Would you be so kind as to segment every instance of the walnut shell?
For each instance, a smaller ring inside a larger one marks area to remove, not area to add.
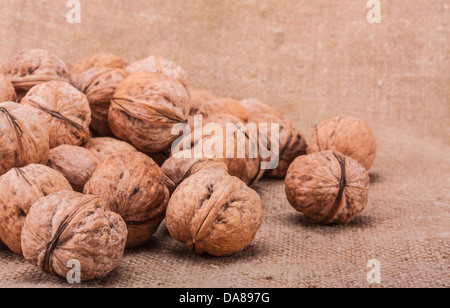
[[[83,146],[97,156],[100,162],[104,161],[107,157],[114,153],[122,151],[137,151],[133,146],[126,142],[112,138],[104,137],[99,138],[90,138]]]
[[[183,182],[175,191],[170,200],[167,211],[166,220],[169,233],[177,240],[186,244],[188,248],[198,254],[207,253],[214,256],[227,256],[241,251],[253,241],[262,223],[263,213],[259,195],[237,178],[229,175],[224,171],[210,170],[203,170],[193,175]]]
[[[308,154],[327,150],[338,151],[358,161],[368,170],[370,169],[376,157],[377,145],[376,139],[367,123],[362,120],[352,117],[337,117],[323,122],[316,127],[308,147]]]
[[[9,101],[16,102],[17,100],[17,96],[14,87],[11,82],[7,77],[2,74],[0,74],[0,103]]]
[[[61,81],[51,81],[46,83],[38,85],[30,90],[26,96],[22,99],[21,104],[32,106],[44,112],[43,115],[43,120],[47,122],[49,130],[50,148],[54,148],[63,144],[80,145],[86,142],[89,136],[89,127],[91,120],[91,112],[88,100],[85,95],[69,84]]]
[[[107,53],[97,53],[78,60],[73,64],[71,66],[72,72],[78,75],[92,68],[97,68],[101,67],[112,68],[124,69],[128,66],[128,62],[123,58],[119,56],[113,54]]]
[[[174,124],[181,123],[186,123],[189,112],[189,95],[187,90],[181,83],[175,80],[158,73],[143,72],[132,74],[119,85],[113,97],[109,113],[109,124],[114,135],[121,139],[129,142],[137,148],[138,150],[147,154],[158,153],[169,149],[178,136],[172,134],[172,128]]]
[[[46,164],[48,159],[49,149],[49,137],[47,128],[41,120],[42,112],[32,107],[22,105],[12,102],[5,102],[0,104],[0,176],[4,174],[14,167],[23,167],[27,165],[35,163],[42,164]]]
[[[48,164],[49,167],[62,173],[69,182],[75,191],[82,192],[85,184],[92,176],[96,167],[100,162],[99,158],[94,154],[85,148],[71,145],[62,145],[50,150]]]
[[[239,103],[240,102],[230,98],[223,98],[221,99],[217,99],[206,103],[201,106],[198,110],[198,114],[199,114],[206,118],[214,114],[230,114],[240,119],[244,122],[248,122],[249,118],[249,114],[246,108]]]
[[[240,101],[240,104],[245,107],[248,111],[250,115],[250,117],[254,117],[261,114],[270,114],[276,117],[281,118],[282,118],[281,114],[274,108],[270,106],[258,99],[245,99]]]
[[[292,164],[289,169],[286,178],[286,192],[288,200],[293,207],[304,214],[308,219],[315,223],[323,224],[342,223],[348,223],[366,207],[368,200],[368,195],[370,183],[368,172],[357,161],[338,152],[324,151],[297,158]]]
[[[198,110],[201,109],[199,108],[210,101],[219,99],[219,97],[214,94],[213,93],[206,90],[192,89],[190,91],[190,100],[191,106],[190,115],[192,116],[198,114]]]
[[[164,184],[163,177],[161,170],[154,161],[144,154],[137,152],[118,152],[110,156],[102,163],[97,168],[92,177],[85,186],[84,193],[96,195],[104,199],[111,210],[121,215],[127,224],[128,228],[128,232],[127,247],[134,247],[149,241],[151,237],[157,230],[164,217],[169,197],[169,192],[167,188]]]
[[[121,217],[108,209],[104,201],[100,198],[71,191],[62,191],[43,198],[33,204],[22,229],[21,242],[24,256],[26,260],[42,269],[43,271],[66,278],[71,268],[68,262],[74,260],[80,261],[81,280],[86,281],[105,277],[109,273],[120,263],[125,247],[127,232],[126,224]]]
[[[101,68],[93,68],[84,72],[77,77],[74,82],[74,86],[86,95],[90,105],[92,114],[92,120],[90,126],[93,133],[98,136],[113,136],[108,121],[108,115],[112,97],[118,85],[128,76],[128,72],[122,69],[112,68]]]
[[[54,80],[59,80],[71,83],[71,73],[66,64],[54,54],[45,50],[37,49],[28,49],[30,50],[23,51],[14,55],[5,62],[0,71],[9,78],[14,86],[19,100],[25,96],[30,89],[39,84]]]
[[[145,59],[137,61],[133,63],[126,67],[126,69],[129,73],[146,72],[159,73],[171,78],[177,80],[187,87],[189,83],[189,79],[187,74],[182,68],[172,61],[163,58],[159,56],[151,56]]]

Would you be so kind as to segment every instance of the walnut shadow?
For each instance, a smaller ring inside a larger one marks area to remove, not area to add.
[[[346,224],[335,224],[321,225],[313,223],[300,213],[289,215],[286,221],[290,226],[294,225],[298,225],[313,232],[321,233],[325,230],[332,230],[357,229],[364,230],[373,228],[381,223],[378,217],[372,216],[374,215],[361,214],[357,216],[350,222]]]
[[[378,173],[370,172],[369,175],[370,179],[370,183],[372,184],[376,184],[380,183],[384,181],[384,179],[382,175]]]

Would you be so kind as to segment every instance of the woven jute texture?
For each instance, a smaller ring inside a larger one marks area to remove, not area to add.
[[[127,251],[120,266],[105,279],[82,284],[81,287],[448,287],[450,283],[450,64],[450,0],[381,1],[381,24],[369,24],[365,18],[369,10],[366,0],[316,0],[312,1],[276,0],[133,0],[81,0],[82,24],[69,24],[66,20],[66,1],[1,0],[0,61],[17,51],[32,47],[50,49],[68,62],[93,53],[103,51],[119,54],[132,61],[156,54],[175,60],[189,72],[192,87],[211,89],[219,95],[238,98],[259,97],[281,110],[308,139],[316,124],[330,117],[344,115],[360,117],[368,122],[378,139],[379,148],[377,160],[370,172],[372,183],[368,208],[350,224],[339,226],[317,226],[307,223],[303,216],[292,209],[286,200],[283,181],[263,180],[254,187],[261,194],[265,215],[263,225],[253,244],[240,254],[226,258],[196,256],[170,237],[164,224],[150,243],[140,248]],[[0,245],[0,287],[69,287],[64,280],[44,274]],[[381,263],[381,284],[369,284],[367,262],[374,259]]]

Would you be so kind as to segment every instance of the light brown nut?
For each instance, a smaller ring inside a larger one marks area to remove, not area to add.
[[[16,54],[9,58],[6,63],[4,63],[0,71],[9,78],[14,86],[19,100],[25,96],[30,89],[39,84],[54,80],[59,80],[71,83],[71,73],[66,64],[54,54],[45,50],[37,49],[30,49]]]
[[[49,138],[47,126],[41,120],[42,116],[42,112],[34,108],[11,102],[0,103],[0,176],[7,172],[14,167],[23,167],[27,165],[35,163],[42,164],[46,164],[48,159],[49,149]]]
[[[59,171],[70,183],[73,189],[78,192],[83,192],[84,185],[92,176],[96,167],[100,162],[99,158],[94,154],[85,148],[71,145],[62,145],[50,150],[49,155],[48,166],[53,169]]]
[[[308,153],[311,153],[328,150],[338,151],[358,161],[368,170],[370,169],[376,158],[377,144],[376,139],[367,123],[362,120],[352,117],[337,117],[323,122],[316,127],[308,147]]]
[[[105,137],[97,138],[90,138],[83,146],[97,156],[101,163],[109,156],[117,152],[124,151],[137,151],[133,146],[126,142],[112,138]]]
[[[11,82],[5,75],[1,74],[0,75],[0,103],[9,101],[16,102],[17,100],[17,96],[14,87]]]
[[[276,117],[281,118],[282,118],[281,114],[274,108],[270,106],[258,99],[245,99],[240,101],[240,104],[245,107],[248,111],[250,115],[250,117],[254,117],[261,114],[270,114]]]
[[[170,200],[166,217],[167,227],[171,235],[177,240],[186,244],[188,248],[198,254],[207,253],[214,256],[227,256],[241,251],[253,241],[262,223],[263,214],[259,194],[247,187],[240,179],[228,175],[225,171],[209,170],[203,170],[193,175],[183,182],[175,191]]]
[[[190,98],[191,106],[190,115],[192,116],[198,114],[198,109],[199,111],[200,107],[212,100],[217,100],[219,97],[214,94],[213,93],[206,90],[192,89],[190,91]]]
[[[7,173],[0,177],[0,238],[13,252],[20,255],[22,254],[21,243],[21,232],[27,215],[32,205],[40,199],[55,192],[72,189],[69,183],[62,174],[46,166],[37,164],[32,164],[22,168],[14,168]]]
[[[85,281],[102,278],[118,266],[122,258],[125,247],[127,232],[126,224],[120,216],[110,211],[103,200],[95,196],[85,195],[71,191],[62,191],[43,198],[33,204],[22,229],[21,242],[24,256],[27,261],[37,266],[45,272],[65,278],[74,265],[68,262],[75,260],[80,262],[81,280]]]
[[[22,99],[21,104],[32,106],[44,112],[43,115],[43,120],[47,122],[49,131],[50,145],[50,149],[63,144],[80,145],[86,142],[89,136],[89,127],[91,120],[91,112],[88,100],[85,95],[69,84],[61,81],[51,81],[46,83],[38,85],[29,91],[27,95]]]
[[[319,224],[348,223],[366,207],[368,200],[368,195],[370,183],[369,175],[362,165],[353,159],[338,152],[324,151],[305,156],[301,156],[294,161],[290,167],[285,180],[287,197],[291,205],[296,209],[301,212],[311,221]]]
[[[113,97],[109,113],[109,121],[110,127],[115,136],[121,139],[129,142],[140,151],[148,154],[161,152],[169,149],[178,136],[172,134],[173,125],[180,123],[186,123],[189,112],[189,94],[185,87],[178,81],[157,73],[144,72],[132,74],[119,85]]]
[[[137,61],[133,63],[126,67],[126,69],[129,73],[146,72],[159,73],[171,78],[177,80],[182,83],[186,87],[188,87],[189,81],[188,75],[182,68],[172,61],[163,58],[159,56],[151,56],[145,59]]]
[[[206,103],[201,106],[198,110],[198,114],[206,118],[214,114],[230,114],[240,119],[244,122],[248,122],[249,118],[249,114],[246,108],[239,103],[240,102],[230,98],[223,98],[221,99],[217,99]]]
[[[113,136],[108,121],[108,115],[112,97],[118,85],[128,76],[128,72],[122,69],[108,68],[93,68],[84,72],[77,77],[74,82],[75,87],[87,96],[91,108],[92,118],[90,126],[92,132],[97,136]]]
[[[164,217],[169,197],[169,192],[163,181],[163,175],[160,168],[147,156],[139,152],[118,152],[110,156],[102,163],[97,168],[92,177],[85,186],[84,193],[98,196],[105,200],[111,210],[121,215],[127,224],[128,228],[128,232],[127,247],[134,247],[149,241],[151,237],[157,230]]]
[[[92,68],[97,68],[101,67],[112,68],[125,69],[126,66],[128,66],[128,62],[123,58],[119,56],[113,54],[107,53],[97,53],[84,58],[80,59],[71,65],[71,68],[74,74],[78,75]]]

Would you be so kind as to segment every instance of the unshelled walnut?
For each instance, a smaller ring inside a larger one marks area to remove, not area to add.
[[[190,96],[191,106],[190,115],[192,116],[198,114],[198,110],[201,109],[199,108],[210,101],[216,100],[220,97],[218,97],[210,91],[197,89],[191,89],[190,92]]]
[[[223,99],[218,99],[210,101],[204,104],[198,109],[197,113],[205,118],[206,118],[214,114],[230,114],[240,119],[244,122],[247,122],[249,119],[249,114],[246,108],[239,103],[240,102],[230,98],[221,98]]]
[[[11,82],[7,77],[2,74],[0,74],[0,103],[9,101],[16,102],[17,100],[17,96],[14,87]]]
[[[164,184],[163,175],[161,170],[154,161],[144,154],[137,152],[118,152],[108,157],[105,161],[98,166],[92,177],[85,186],[84,193],[98,196],[105,200],[111,210],[121,215],[125,221],[128,227],[128,232],[127,247],[134,247],[142,244],[150,240],[151,236],[156,232],[160,224],[164,218],[169,197],[169,192],[167,188]]]
[[[125,69],[128,65],[128,63],[123,57],[108,53],[97,53],[84,58],[80,59],[71,65],[71,69],[74,74],[78,75],[92,68],[97,68],[101,67],[112,68]]]
[[[101,163],[109,156],[117,152],[124,151],[137,151],[133,146],[126,142],[112,138],[106,137],[100,137],[96,138],[90,138],[83,146],[97,156]]]
[[[274,108],[270,106],[258,99],[245,99],[240,101],[240,104],[245,107],[248,111],[250,115],[250,117],[254,117],[261,114],[270,114],[276,117],[281,118],[282,118],[281,114]]]
[[[308,147],[308,153],[313,153],[319,151],[331,150],[340,152],[351,157],[359,162],[368,170],[370,169],[376,157],[377,145],[376,138],[367,123],[362,120],[352,117],[336,117],[334,118],[323,122],[316,127]]]
[[[92,132],[98,136],[112,136],[108,121],[108,115],[112,97],[118,85],[128,76],[128,72],[122,69],[114,68],[107,68],[102,67],[98,68],[93,68],[84,72],[77,77],[74,82],[75,87],[86,95],[91,108],[92,118],[90,126]]]
[[[157,73],[143,72],[133,74],[124,80],[118,87],[113,97],[109,113],[109,124],[114,135],[121,139],[129,142],[140,151],[148,154],[161,152],[169,149],[178,136],[172,134],[173,125],[179,123],[186,123],[189,112],[189,95],[187,90],[179,81]]]
[[[94,154],[85,148],[71,145],[62,145],[50,150],[48,164],[49,167],[62,173],[69,182],[75,191],[82,192],[85,184],[92,176],[96,167],[100,162],[99,158]]]
[[[207,253],[214,256],[227,256],[241,251],[253,241],[262,223],[263,213],[259,195],[237,178],[229,175],[224,171],[210,170],[203,170],[186,179],[175,191],[170,200],[166,217],[167,227],[171,235],[177,240],[186,244],[188,248],[198,254]]]
[[[38,85],[31,89],[26,96],[22,99],[21,104],[32,106],[44,112],[42,119],[48,124],[50,143],[50,149],[63,144],[80,145],[86,142],[89,136],[89,127],[91,120],[91,110],[86,96],[71,85],[65,82],[59,81],[52,81]]]
[[[60,276],[66,279],[68,274],[73,268],[74,264],[69,262],[74,260],[78,261],[82,281],[103,278],[120,264],[124,252],[127,235],[126,225],[122,218],[108,209],[104,201],[100,198],[71,191],[61,191],[43,198],[33,204],[29,213],[26,218],[21,237],[21,243],[24,257],[30,263],[36,265],[45,272]]]
[[[11,102],[0,103],[0,176],[7,172],[14,167],[23,167],[27,165],[35,163],[42,164],[46,164],[48,159],[49,149],[49,137],[47,128],[44,122],[41,122],[42,112],[37,109],[27,106]]]
[[[71,73],[66,64],[54,54],[45,50],[37,49],[30,49],[16,54],[9,58],[6,63],[4,63],[0,71],[9,78],[14,86],[19,100],[25,96],[28,91],[36,85],[53,80],[60,80],[70,83],[72,78]]]
[[[366,207],[368,200],[368,196],[370,181],[368,173],[364,167],[355,160],[338,152],[328,151],[323,151],[297,158],[292,164],[289,169],[286,178],[286,192],[288,200],[293,207],[304,214],[311,221],[319,224],[348,223]]]

